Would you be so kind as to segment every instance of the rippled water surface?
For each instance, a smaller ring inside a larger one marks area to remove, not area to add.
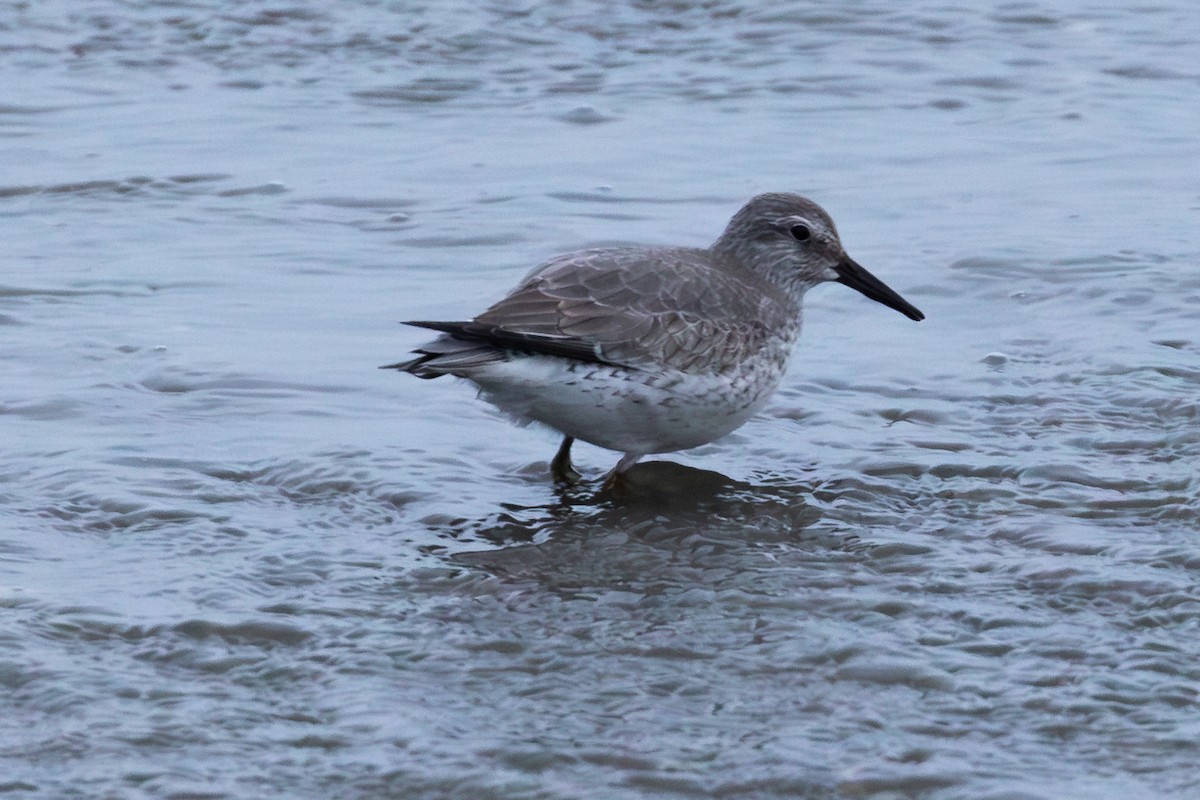
[[[1200,796],[1200,198],[1195,169],[1200,160],[1200,15],[1183,0],[1130,8],[1098,3],[695,3],[73,2],[7,3],[0,28],[0,794],[25,798],[1147,798]],[[397,320],[471,316],[549,254],[597,242],[708,244],[745,198],[768,189],[805,192],[832,212],[850,252],[929,315],[918,325],[837,285],[814,290],[793,370],[767,411],[724,441],[636,466],[627,497],[599,497],[596,483],[616,455],[579,445],[576,462],[592,481],[563,493],[547,479],[554,435],[511,426],[463,385],[377,371],[427,337]]]

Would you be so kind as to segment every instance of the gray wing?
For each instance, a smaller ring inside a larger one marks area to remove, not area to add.
[[[523,341],[527,349],[588,360],[643,369],[664,366],[690,373],[719,372],[762,348],[777,327],[787,325],[794,313],[780,292],[740,270],[712,262],[708,251],[676,248],[632,248],[583,251],[556,257],[529,275],[513,292],[475,318],[473,325],[499,333],[501,346],[505,336]]]

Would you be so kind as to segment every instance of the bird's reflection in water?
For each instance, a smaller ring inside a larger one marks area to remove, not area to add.
[[[705,583],[745,575],[770,566],[773,551],[787,545],[840,549],[847,536],[811,530],[821,513],[805,501],[813,492],[812,485],[771,479],[749,484],[718,473],[662,460],[639,464],[629,470],[619,493],[601,491],[599,483],[563,489],[556,503],[534,507],[510,506],[472,531],[474,536],[499,548],[454,554],[448,560],[512,579],[532,579],[543,586],[567,592],[612,589],[646,591],[656,586]]]

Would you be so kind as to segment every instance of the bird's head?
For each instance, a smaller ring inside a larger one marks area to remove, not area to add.
[[[770,193],[756,196],[738,211],[712,249],[714,253],[733,260],[786,291],[798,301],[807,290],[823,282],[834,281],[844,284],[916,321],[924,319],[924,314],[846,254],[832,219],[820,206],[805,197],[789,193]]]

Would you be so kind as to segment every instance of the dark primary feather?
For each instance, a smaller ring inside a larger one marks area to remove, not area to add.
[[[596,345],[575,337],[546,335],[506,329],[495,325],[488,325],[477,322],[408,321],[403,324],[441,331],[456,339],[485,343],[496,347],[563,357],[586,362],[622,366],[602,357]]]

